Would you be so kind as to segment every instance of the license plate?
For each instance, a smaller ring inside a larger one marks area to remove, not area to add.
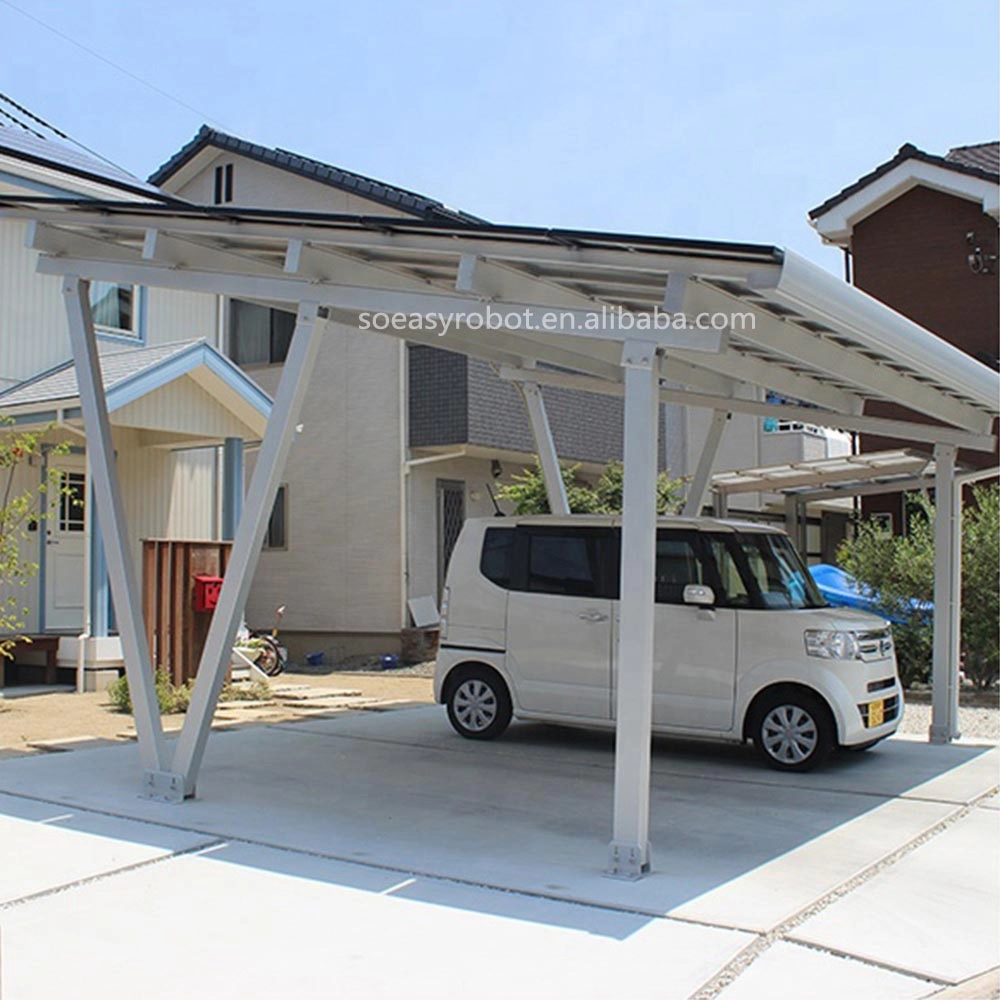
[[[868,727],[873,728],[882,725],[885,720],[885,705],[884,700],[869,703],[868,714]]]

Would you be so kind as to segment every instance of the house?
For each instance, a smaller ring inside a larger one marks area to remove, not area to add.
[[[236,458],[262,436],[271,407],[270,398],[220,350],[220,318],[216,297],[94,282],[90,287],[91,307],[99,331],[103,385],[111,412],[112,437],[118,455],[124,506],[130,526],[137,578],[141,579],[141,538],[165,538],[218,539],[235,514],[223,499],[240,493],[226,490],[220,450]],[[87,449],[75,372],[70,357],[66,312],[59,280],[35,273],[36,253],[26,248],[27,226],[15,220],[0,220],[0,411],[19,427],[44,430],[47,448],[39,464],[20,466],[15,490],[37,485],[55,468],[66,494],[48,514],[31,521],[24,557],[40,568],[21,597],[29,610],[24,631],[37,636],[57,636],[57,666],[74,669],[81,688],[98,688],[117,675],[123,654],[116,634],[99,527],[90,513]],[[30,122],[0,126],[0,196],[42,196],[66,199],[165,201],[161,192],[125,172],[42,133]],[[228,478],[242,480],[242,470],[237,459],[228,463]]]
[[[943,156],[928,153],[911,144],[903,145],[895,155],[809,212],[810,221],[824,242],[844,249],[846,276],[853,284],[979,360],[997,369],[1000,313],[997,290],[998,258],[998,220],[1000,216],[1000,142],[955,147]],[[864,498],[864,512],[882,517],[898,531],[905,529],[905,508],[902,493]],[[976,469],[997,464],[997,456],[960,452],[959,461]],[[886,446],[885,440],[862,434],[861,449],[869,452]],[[872,404],[871,413],[884,416],[899,415],[899,408],[887,403]]]
[[[247,617],[252,622],[269,622],[277,605],[285,605],[284,634],[294,655],[323,650],[334,656],[391,649],[408,622],[407,599],[439,595],[451,550],[465,517],[493,514],[492,490],[533,462],[536,448],[522,398],[485,362],[447,351],[446,335],[441,348],[410,344],[349,330],[326,340],[306,398],[302,430],[290,456],[248,604]],[[148,178],[163,194],[203,204],[370,216],[373,227],[386,215],[449,224],[482,221],[425,196],[284,150],[265,147],[206,127]],[[547,386],[543,392],[558,453],[586,478],[595,478],[608,461],[620,458],[622,421],[620,400]],[[818,458],[848,450],[848,438],[815,426],[744,417],[731,420],[716,465],[725,468]],[[270,394],[276,389],[294,317],[262,304],[232,300],[223,303],[224,351]],[[663,407],[660,464],[678,477],[693,474],[712,414],[669,404]],[[744,511],[752,516],[779,519],[784,516],[776,497],[747,497]],[[421,273],[433,289],[435,274]],[[628,306],[628,289],[622,289],[621,304]]]

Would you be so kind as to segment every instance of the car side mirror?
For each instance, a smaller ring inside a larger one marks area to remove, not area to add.
[[[713,589],[707,585],[689,584],[684,587],[683,594],[683,602],[686,604],[704,607],[714,607],[715,603],[715,597]]]

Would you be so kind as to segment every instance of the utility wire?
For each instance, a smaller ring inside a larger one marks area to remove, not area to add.
[[[35,122],[58,137],[67,141],[107,164],[131,177],[135,176],[128,171],[102,154],[80,142],[33,113],[5,94],[0,91],[0,101],[5,102],[30,120]],[[38,138],[45,140],[47,137],[0,107],[0,114]]]
[[[109,59],[100,53],[13,3],[9,0],[0,0],[0,2],[64,40],[168,100],[197,115],[205,121],[214,124],[227,131],[232,131],[229,127],[184,101]]]

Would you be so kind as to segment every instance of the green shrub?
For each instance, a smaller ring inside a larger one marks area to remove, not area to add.
[[[908,533],[897,537],[878,523],[867,519],[858,522],[854,538],[844,542],[838,551],[837,563],[877,597],[884,613],[897,620],[893,626],[901,679],[906,687],[930,681],[933,646],[933,624],[929,613],[913,608],[913,602],[933,602],[934,555],[933,536],[934,505],[922,494],[908,495]],[[1000,486],[984,485],[973,488],[972,502],[964,507],[962,526],[962,607],[961,644],[963,667],[967,679],[983,690],[995,684],[1000,674],[998,651],[998,621],[1000,617]]]
[[[161,666],[157,669],[155,677],[155,688],[160,714],[176,714],[185,713],[188,709],[194,682],[190,680],[181,685],[174,685],[166,668]],[[133,710],[127,677],[124,675],[107,687],[107,693],[113,707],[123,713],[132,714]]]
[[[571,514],[619,514],[622,510],[624,468],[621,462],[611,462],[605,468],[596,484],[592,487],[577,477],[579,466],[560,466]],[[537,459],[534,466],[512,476],[512,482],[500,486],[497,492],[498,498],[512,503],[516,515],[526,515],[550,513],[542,470]],[[667,471],[659,474],[657,482],[657,507],[660,514],[674,513],[681,506],[684,483],[684,479],[671,479]]]

